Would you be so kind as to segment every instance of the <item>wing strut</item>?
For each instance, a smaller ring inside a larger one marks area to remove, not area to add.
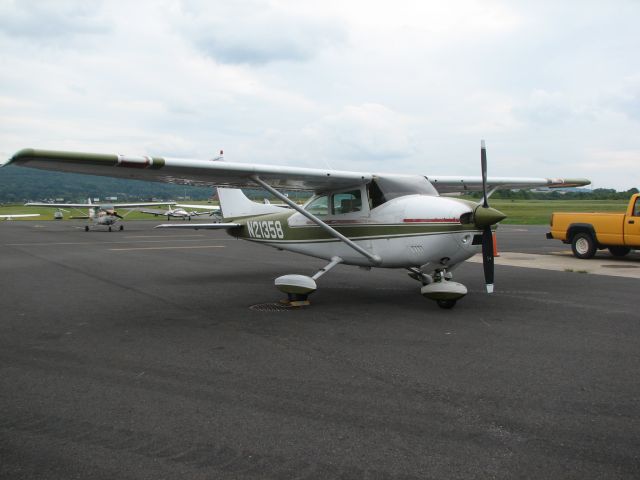
[[[307,211],[297,204],[262,180],[258,175],[252,175],[250,178],[272,194],[303,215],[316,224],[332,236],[340,240],[370,260],[375,265],[379,265],[382,261],[381,257],[373,254],[364,249],[343,235],[314,215]]]

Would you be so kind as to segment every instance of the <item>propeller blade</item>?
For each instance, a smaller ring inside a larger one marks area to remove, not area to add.
[[[486,288],[488,293],[493,293],[494,289],[494,257],[493,253],[494,249],[493,234],[490,226],[486,226],[483,231],[482,246],[483,265]]]
[[[483,207],[488,209],[487,184],[487,161],[485,141],[481,139],[481,161],[483,192]]]

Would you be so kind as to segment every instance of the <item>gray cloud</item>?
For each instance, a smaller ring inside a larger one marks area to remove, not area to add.
[[[6,34],[17,37],[25,37],[37,42],[63,38],[78,34],[102,34],[110,31],[110,25],[99,18],[101,3],[97,1],[79,3],[74,1],[25,1],[15,2],[7,0],[0,3],[0,30]]]
[[[346,33],[337,20],[292,13],[284,9],[251,1],[233,2],[229,5],[211,7],[209,3],[191,1],[183,4],[183,15],[175,24],[180,33],[191,39],[194,45],[205,54],[220,63],[260,65],[278,61],[303,62],[311,59],[324,49],[342,44],[346,39]]]

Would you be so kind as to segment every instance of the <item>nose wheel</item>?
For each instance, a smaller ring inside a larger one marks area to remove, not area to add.
[[[464,285],[452,280],[452,274],[444,269],[436,270],[432,276],[423,273],[417,268],[411,268],[409,271],[409,276],[422,283],[421,293],[424,297],[435,301],[440,308],[445,309],[452,309],[456,304],[458,300],[467,294],[467,289]]]
[[[456,305],[457,301],[458,300],[436,300],[437,305],[441,308],[444,309],[451,309]]]

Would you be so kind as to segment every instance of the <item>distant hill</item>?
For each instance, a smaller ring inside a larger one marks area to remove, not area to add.
[[[117,197],[118,201],[146,200],[151,198],[172,199],[177,199],[186,195],[189,199],[198,200],[205,200],[213,195],[213,188],[201,187],[192,187],[145,181],[120,179],[77,174],[72,174],[24,168],[9,167],[0,169],[0,203],[21,203],[48,199],[63,198],[65,202],[75,202],[84,201],[89,197],[98,197],[102,200],[106,197]]]
[[[9,204],[20,204],[30,201],[39,201],[61,199],[65,202],[84,202],[88,197],[104,199],[117,196],[117,201],[147,201],[152,199],[179,200],[186,198],[190,200],[206,200],[215,195],[214,187],[193,187],[155,182],[56,172],[26,168],[9,167],[0,169],[0,203]],[[247,196],[258,201],[265,199],[274,200],[273,196],[260,188],[243,190]],[[298,202],[310,197],[307,192],[290,192],[289,196]]]

